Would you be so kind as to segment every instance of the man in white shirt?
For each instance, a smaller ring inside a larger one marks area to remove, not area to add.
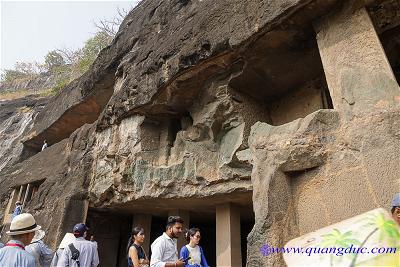
[[[71,251],[70,245],[67,245],[63,251],[61,256],[57,264],[58,266],[69,267],[94,267],[98,266],[99,262],[99,258],[98,254],[97,247],[94,243],[85,239],[88,229],[86,225],[81,223],[75,225],[73,229],[73,233],[76,239],[72,244],[79,253],[78,259],[73,259],[73,251]]]
[[[167,222],[166,231],[152,243],[151,248],[152,254],[151,256],[150,267],[184,267],[185,263],[182,259],[178,259],[177,239],[182,233],[183,224],[184,222],[182,218],[178,216],[170,216]]]
[[[76,239],[76,237],[71,233],[66,233],[61,242],[58,248],[55,252],[50,266],[53,267],[57,267],[59,266],[58,262],[61,257],[64,250],[69,244],[73,243]]]
[[[43,143],[41,151],[42,151],[48,147],[48,145],[45,139],[44,142],[45,143]]]

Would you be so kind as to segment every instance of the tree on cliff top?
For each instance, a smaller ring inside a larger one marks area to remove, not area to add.
[[[81,50],[80,57],[78,61],[76,62],[79,72],[83,74],[84,72],[88,70],[90,66],[94,61],[102,49],[109,45],[113,38],[113,36],[111,36],[107,33],[103,31],[99,32],[97,32],[94,37],[91,38],[86,41],[84,46]]]
[[[20,79],[31,78],[38,75],[46,73],[55,77],[57,82],[51,92],[56,93],[64,88],[68,83],[77,78],[87,71],[102,49],[109,45],[114,37],[120,24],[128,13],[125,9],[118,9],[118,14],[110,20],[103,19],[96,23],[94,23],[97,30],[94,36],[86,40],[83,47],[75,50],[65,48],[52,50],[46,54],[44,63],[43,64],[27,62],[21,62],[16,64],[13,70],[5,69],[1,75],[1,82],[11,83],[12,82]]]
[[[2,72],[1,77],[1,81],[10,82],[14,81],[15,80],[22,79],[31,78],[39,74],[41,71],[39,64],[31,62],[18,62],[14,64],[14,69],[6,69]]]
[[[49,52],[48,53],[45,57],[45,62],[44,64],[47,69],[47,70],[51,72],[55,68],[65,65],[65,61],[63,57],[60,53],[55,50]]]

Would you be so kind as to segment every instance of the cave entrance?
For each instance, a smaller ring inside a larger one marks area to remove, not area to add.
[[[247,258],[247,238],[255,224],[255,219],[253,210],[251,205],[251,207],[247,207],[245,211],[241,213],[241,219],[240,217],[241,222],[241,226],[240,230],[241,234],[241,244],[242,262],[242,266],[246,266]]]
[[[194,211],[190,213],[190,228],[199,228],[201,235],[200,245],[203,249],[205,255],[209,265],[212,266],[216,266],[216,226],[215,222],[216,218],[216,214],[214,212],[210,213],[203,213]]]
[[[225,196],[223,200],[216,201],[212,199],[207,200],[193,199],[169,201],[157,201],[162,205],[147,202],[148,206],[140,202],[125,203],[119,207],[115,207],[111,210],[89,208],[86,222],[90,229],[87,239],[93,234],[98,244],[98,248],[100,260],[100,266],[117,267],[127,266],[126,249],[132,229],[137,226],[144,228],[146,237],[143,246],[147,256],[151,257],[150,244],[164,232],[168,216],[173,215],[183,217],[185,229],[199,228],[201,233],[200,245],[203,249],[210,266],[230,266],[237,267],[246,265],[247,257],[247,238],[254,225],[255,219],[249,193],[238,196]],[[178,251],[187,244],[183,234],[178,240]],[[178,205],[185,209],[178,209]]]
[[[201,238],[200,245],[203,249],[209,265],[212,266],[216,266],[216,235],[215,212],[201,212],[191,211],[173,210],[164,213],[164,214],[149,215],[139,214],[134,214],[134,222],[132,227],[139,226],[145,229],[146,234],[146,238],[149,238],[147,243],[143,246],[147,255],[151,256],[150,244],[157,238],[162,235],[165,230],[167,219],[169,215],[175,215],[180,216],[185,220],[184,229],[199,228],[201,232]],[[187,243],[183,234],[178,240],[178,253],[180,250]],[[146,223],[140,223],[147,221],[147,225],[150,225],[150,234],[148,226],[146,228]],[[143,219],[147,217],[149,219]]]
[[[114,266],[119,267],[127,267],[126,248],[131,230],[132,220],[132,216],[128,214],[117,213],[108,211],[102,211],[94,209],[89,209],[86,221],[87,226],[91,229],[88,232],[87,238],[88,240],[92,234],[98,245],[98,250],[100,261],[99,267],[110,267]]]
[[[172,211],[168,212],[169,215],[179,215],[184,219],[185,223],[184,227],[189,229],[192,228],[199,228],[201,233],[200,247],[202,247],[209,265],[212,266],[246,266],[247,256],[247,237],[254,225],[255,220],[253,211],[251,205],[247,206],[240,206],[230,203],[218,205],[215,209],[207,211],[184,211],[180,210],[176,212]],[[150,244],[164,232],[167,219],[167,216],[153,215],[151,218],[151,223]],[[178,252],[187,242],[182,236],[178,240]]]

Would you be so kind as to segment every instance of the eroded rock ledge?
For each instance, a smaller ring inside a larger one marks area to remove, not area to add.
[[[292,39],[300,39],[306,36],[305,32],[309,31],[311,21],[333,6],[336,1],[291,1],[283,3],[276,1],[267,2],[263,1],[220,1],[216,4],[206,1],[154,1],[142,1],[124,20],[116,37],[110,46],[104,49],[88,72],[73,82],[59,95],[46,108],[36,119],[34,128],[26,139],[24,144],[37,149],[45,138],[53,144],[67,137],[75,130],[85,123],[93,123],[108,101],[97,127],[103,129],[133,113],[147,113],[151,106],[151,113],[172,113],[181,112],[182,108],[188,105],[212,76],[220,74],[227,75],[233,69],[243,68],[244,60],[248,58],[247,51],[256,40],[265,35],[266,40],[275,39],[271,44],[266,43],[264,50],[268,50],[268,45],[275,47]],[[295,25],[304,24],[304,29]],[[235,12],[243,9],[247,12]]]
[[[391,26],[381,24],[384,16],[375,9],[378,5],[373,1],[251,1],[234,0],[210,1],[160,1],[151,0],[141,2],[124,21],[113,43],[102,52],[86,74],[72,83],[40,112],[28,134],[23,134],[25,148],[37,151],[45,138],[52,146],[0,172],[0,200],[3,207],[7,205],[11,193],[27,184],[41,183],[35,196],[26,206],[26,210],[33,212],[49,234],[49,243],[54,245],[75,222],[87,219],[90,211],[115,212],[120,216],[150,211],[153,216],[179,210],[181,201],[187,204],[184,208],[221,214],[221,209],[233,216],[236,207],[245,214],[254,227],[247,239],[247,266],[284,265],[279,255],[263,257],[258,250],[264,244],[281,247],[289,239],[378,206],[387,206],[392,195],[399,186],[399,168],[400,128],[398,84],[376,33],[382,34],[384,48],[396,47],[396,16],[389,16]],[[372,21],[380,25],[376,32],[368,14],[378,14]],[[397,57],[393,56],[389,62],[395,67]],[[378,68],[380,80],[374,79]],[[354,54],[364,61],[360,65]],[[378,87],[380,94],[374,94]]]

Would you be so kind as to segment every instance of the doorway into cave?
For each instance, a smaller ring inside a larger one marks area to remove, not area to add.
[[[120,267],[127,267],[126,248],[131,231],[132,223],[132,215],[107,211],[101,211],[94,209],[89,209],[86,221],[87,225],[90,229],[87,236],[88,240],[92,234],[98,245],[98,250],[100,261],[99,267],[109,267],[113,266]]]
[[[165,230],[167,219],[169,215],[181,215],[185,222],[184,227],[188,229],[194,227],[200,229],[201,235],[200,245],[203,249],[207,260],[210,266],[217,266],[217,263],[227,259],[227,257],[231,257],[235,258],[235,254],[241,254],[240,259],[240,265],[245,267],[247,259],[247,237],[255,223],[253,208],[248,198],[250,193],[246,201],[236,203],[219,201],[213,204],[209,201],[205,202],[197,200],[195,204],[185,205],[185,208],[191,207],[191,210],[180,210],[156,207],[150,211],[153,213],[144,213],[143,207],[126,205],[122,208],[113,210],[105,209],[89,208],[87,216],[86,223],[89,227],[88,240],[92,234],[98,244],[98,249],[101,267],[127,267],[126,249],[131,232],[134,226],[139,226],[145,229],[145,234],[147,241],[142,245],[150,259],[151,253],[150,246]],[[181,237],[178,241],[178,254],[181,248],[188,243]],[[221,209],[217,208],[222,206],[230,206],[229,212],[225,209],[221,216]],[[225,226],[225,219],[229,217],[228,222],[229,226]],[[228,242],[220,242],[225,237],[227,237]],[[218,255],[218,251],[224,251],[224,253]],[[148,207],[145,211],[149,212]]]

